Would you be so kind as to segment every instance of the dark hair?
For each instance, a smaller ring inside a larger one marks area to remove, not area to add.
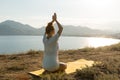
[[[54,31],[54,27],[51,21],[49,24],[48,22],[48,25],[46,27],[46,34],[50,34],[51,31]]]

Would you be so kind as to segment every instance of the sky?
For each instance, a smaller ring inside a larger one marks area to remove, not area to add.
[[[24,24],[28,24],[36,28],[39,28],[46,25],[50,20],[51,22],[51,17],[54,12],[56,12],[59,20],[61,24],[68,25],[73,25],[77,26],[82,25],[80,26],[85,26],[96,29],[116,29],[114,28],[118,29],[120,24],[120,0],[0,0],[0,22],[7,20],[14,20],[20,22]]]

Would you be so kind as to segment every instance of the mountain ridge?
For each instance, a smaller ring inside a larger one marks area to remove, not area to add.
[[[10,20],[6,20],[8,21],[1,22],[0,25],[0,35],[33,35],[31,34],[37,35],[39,31],[38,29],[34,28],[31,26],[27,24],[22,24],[22,23]]]
[[[27,24],[23,24],[19,22],[11,20],[7,20],[0,23],[0,35],[43,35],[45,31],[45,27],[42,27],[38,29],[31,26]],[[105,36],[110,34],[109,32],[96,29],[92,29],[84,26],[79,26],[67,25],[63,25],[64,28],[63,31],[62,35],[65,36]],[[56,23],[54,26],[57,31],[58,29]]]

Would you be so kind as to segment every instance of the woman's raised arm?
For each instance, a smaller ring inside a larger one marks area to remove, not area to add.
[[[57,16],[55,12],[54,14],[54,19],[56,22],[58,26],[58,30],[59,29],[57,33],[60,35],[58,36],[60,36],[63,30],[63,28],[61,24],[57,21]]]
[[[58,36],[60,36],[63,30],[63,28],[61,24],[56,20],[57,26],[58,24],[58,29],[59,29],[57,33],[60,35]]]

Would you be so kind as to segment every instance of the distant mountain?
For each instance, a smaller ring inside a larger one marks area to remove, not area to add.
[[[39,29],[33,28],[32,26],[20,23],[15,21],[10,20],[6,20],[8,21],[5,21],[1,23],[0,24],[0,35],[43,35],[45,31],[45,27],[43,27]],[[91,29],[87,27],[77,26],[67,25],[63,25],[64,28],[63,31],[62,35],[67,36],[105,36],[111,33],[108,33],[110,32],[98,30],[94,29]],[[55,29],[58,30],[56,23],[55,25]]]
[[[77,26],[67,25],[63,25],[63,29],[64,27],[62,35],[67,36],[102,36],[110,34],[107,30],[107,32],[105,31],[95,29],[91,29],[87,27]],[[43,27],[38,30],[40,30],[39,33],[40,31],[42,35],[45,29],[45,27]],[[54,27],[55,25],[56,33],[58,29],[56,24],[55,23]]]
[[[115,33],[117,34],[112,34],[112,37],[120,39],[120,33]]]
[[[15,21],[9,20],[5,21],[1,23],[0,24],[0,35],[36,35],[40,34],[38,29],[32,27],[28,25],[20,23]]]
[[[110,29],[110,31],[111,31],[115,33],[116,33],[120,32],[120,22],[118,21],[112,21],[114,22],[109,22],[102,25],[102,26]]]
[[[87,27],[78,26],[74,26],[68,25],[69,26],[64,26],[63,35],[71,35],[76,36],[74,35],[79,36],[96,36],[101,35],[106,33],[103,31],[92,29],[91,29]]]

